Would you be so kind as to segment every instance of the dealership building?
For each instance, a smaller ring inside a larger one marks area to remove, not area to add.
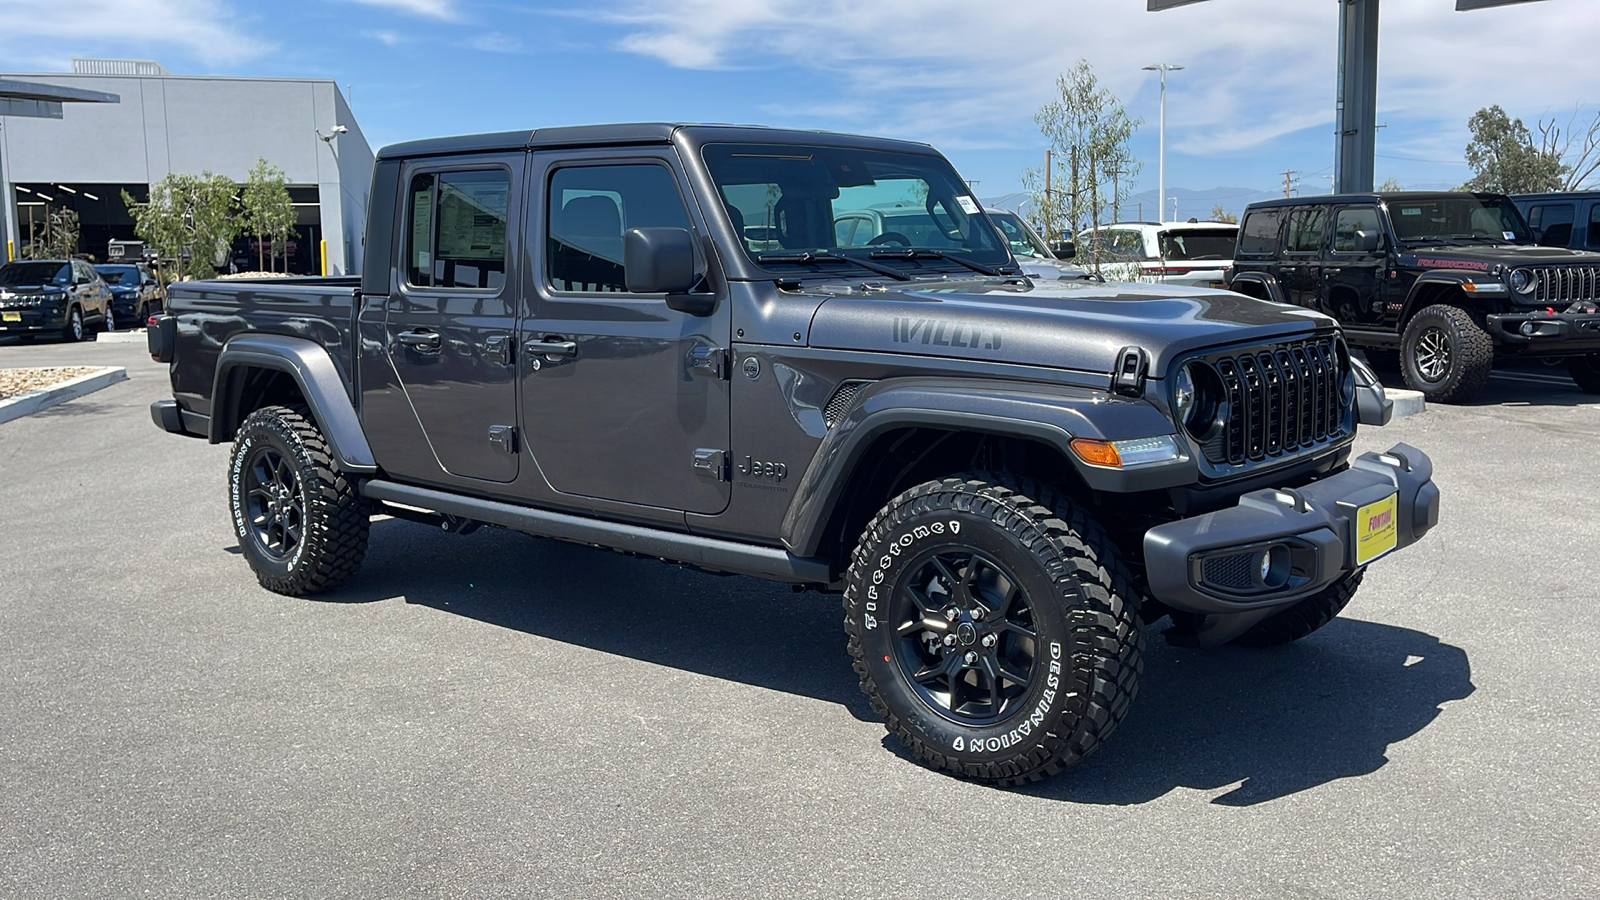
[[[373,154],[336,83],[330,80],[175,75],[149,60],[73,60],[73,72],[0,74],[0,79],[61,88],[65,93],[109,97],[109,102],[69,102],[53,115],[7,115],[0,104],[0,196],[5,204],[0,230],[0,252],[18,256],[41,231],[51,208],[69,207],[79,216],[79,252],[97,260],[106,258],[109,241],[135,239],[133,220],[122,199],[124,190],[140,202],[167,174],[220,174],[242,184],[259,158],[283,170],[297,213],[296,236],[288,245],[288,268],[294,272],[340,274],[359,271]],[[255,268],[255,255],[242,238],[234,253]]]

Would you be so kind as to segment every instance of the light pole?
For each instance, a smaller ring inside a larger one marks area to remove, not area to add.
[[[1160,75],[1160,108],[1158,132],[1159,136],[1158,177],[1158,198],[1165,198],[1165,117],[1166,95],[1166,77],[1168,72],[1184,70],[1183,66],[1162,63],[1142,67],[1146,71],[1158,71]],[[1160,216],[1162,204],[1158,199],[1158,219]]]

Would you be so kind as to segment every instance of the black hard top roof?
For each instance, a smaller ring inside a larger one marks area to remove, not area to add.
[[[779,129],[755,126],[673,123],[631,123],[621,124],[570,126],[426,139],[393,144],[382,148],[377,155],[379,160],[438,155],[508,151],[560,147],[595,147],[670,143],[679,131],[696,144],[715,142],[789,143],[821,143],[865,149],[899,150],[928,154],[936,152],[929,145],[913,142],[821,131]]]
[[[1258,201],[1248,204],[1249,209],[1280,207],[1291,207],[1315,204],[1329,204],[1371,202],[1378,200],[1389,201],[1421,200],[1452,196],[1473,196],[1483,198],[1498,198],[1506,195],[1488,192],[1446,191],[1401,191],[1397,192],[1378,192],[1314,195]]]

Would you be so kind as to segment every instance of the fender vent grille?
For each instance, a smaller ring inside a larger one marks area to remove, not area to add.
[[[834,393],[825,406],[823,413],[825,426],[831,428],[844,418],[852,407],[859,390],[872,382],[867,380],[847,380],[839,384]]]

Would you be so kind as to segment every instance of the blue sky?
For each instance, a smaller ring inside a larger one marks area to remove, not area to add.
[[[984,198],[1015,192],[1023,167],[1041,165],[1045,145],[1031,116],[1050,96],[1055,75],[1083,57],[1144,125],[1136,135],[1147,218],[1156,193],[1157,78],[1140,67],[1159,61],[1187,67],[1169,77],[1167,193],[1209,192],[1181,215],[1205,215],[1213,201],[1235,210],[1261,192],[1281,191],[1284,169],[1296,170],[1300,193],[1326,192],[1332,167],[1337,4],[1332,0],[1218,0],[1151,15],[1142,0],[1014,0],[1002,5],[956,0],[561,0],[330,0],[266,4],[219,0],[0,0],[0,71],[65,71],[74,55],[156,59],[176,73],[324,77],[349,85],[356,117],[373,146],[424,136],[564,124],[638,120],[737,122],[872,133],[931,142],[945,151]],[[1448,187],[1465,180],[1466,119],[1475,109],[1495,102],[1528,121],[1593,117],[1600,94],[1590,92],[1600,21],[1594,0],[1548,0],[1505,9],[1455,14],[1452,0],[1383,0],[1377,178],[1394,177],[1409,187]]]

